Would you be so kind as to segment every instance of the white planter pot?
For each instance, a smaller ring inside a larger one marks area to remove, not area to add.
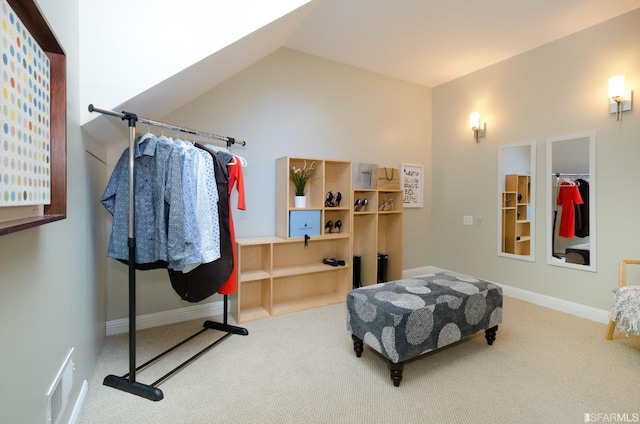
[[[306,204],[307,200],[306,196],[295,196],[294,203],[294,207],[297,208],[306,208]]]

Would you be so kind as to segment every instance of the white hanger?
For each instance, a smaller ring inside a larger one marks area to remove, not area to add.
[[[227,165],[234,165],[236,164],[235,159],[239,160],[242,166],[243,167],[247,167],[248,163],[246,159],[241,156],[238,155],[230,152],[227,148],[211,144],[210,143],[210,148],[215,151],[218,152],[220,151],[225,152],[233,156],[235,158]]]
[[[234,158],[236,158],[240,160],[242,167],[247,167],[248,163],[246,159],[244,157],[236,155],[234,155]]]
[[[137,143],[138,145],[142,144],[145,140],[150,139],[156,137],[155,134],[151,133],[152,132],[148,132],[139,138]]]

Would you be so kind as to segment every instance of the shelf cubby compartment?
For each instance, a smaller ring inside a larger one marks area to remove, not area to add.
[[[387,272],[387,281],[397,280],[402,278],[402,213],[396,213],[394,214],[380,214],[378,217],[378,253],[384,253],[388,255]]]
[[[518,240],[522,240],[522,239],[530,237],[530,221],[526,220],[520,220],[516,222],[516,236]]]
[[[517,220],[519,221],[523,221],[528,220],[528,204],[518,204],[517,209]]]
[[[347,257],[349,252],[349,236],[346,234],[341,235],[337,234],[332,237],[312,237],[308,242],[306,247],[302,241],[286,242],[274,244],[273,261],[273,275],[283,275],[284,272],[293,273],[303,273],[316,272],[324,270],[330,270],[336,268],[322,263],[324,258],[337,258],[344,259],[348,265],[351,259]],[[295,271],[286,271],[291,269]]]
[[[516,212],[516,208],[505,208],[502,212],[503,234],[503,252],[508,253],[515,253],[515,234]]]
[[[517,192],[513,191],[515,192],[503,192],[502,195],[502,207],[505,208],[516,207],[516,204]]]
[[[272,243],[276,238],[237,239],[237,292],[231,295],[231,310],[238,323],[264,318],[271,314],[271,286],[272,254]]]
[[[269,278],[271,271],[271,244],[269,240],[251,239],[247,239],[238,242],[239,249],[238,250],[237,260],[242,271],[239,276],[240,282],[257,280]]]
[[[324,204],[324,192],[323,181],[325,169],[324,168],[324,161],[306,158],[282,158],[289,159],[282,162],[286,164],[286,183],[288,187],[287,196],[289,209],[294,209],[295,187],[289,178],[289,168],[294,167],[302,169],[306,165],[308,167],[313,165],[314,171],[309,183],[308,183],[306,195],[307,199],[307,208],[314,209],[321,209]]]
[[[343,196],[339,207],[348,208],[351,201],[350,197],[351,191],[351,162],[324,160],[324,194],[326,199],[326,194],[330,191],[335,195],[338,191]]]
[[[518,203],[527,204],[530,202],[530,176],[526,175],[517,175],[517,199]]]
[[[378,212],[381,214],[394,214],[402,213],[403,206],[402,199],[402,190],[378,190]]]
[[[238,288],[239,295],[238,297],[239,301],[236,308],[232,308],[232,312],[239,323],[259,319],[265,318],[271,315],[271,278],[258,279],[241,282]]]
[[[377,283],[377,277],[376,273],[377,267],[377,256],[378,252],[377,241],[377,219],[374,209],[374,213],[362,214],[354,216],[353,247],[353,255],[360,255],[361,259],[361,281],[362,285],[369,285]]]
[[[518,255],[529,255],[530,253],[530,238],[525,239],[527,240],[516,241],[515,244],[515,251],[514,253]]]
[[[324,235],[328,236],[347,235],[351,233],[351,225],[350,214],[348,209],[342,209],[329,208],[324,210],[324,217],[322,221],[322,230]],[[331,221],[334,226],[331,230],[332,231],[328,233],[329,229],[325,228],[328,221]],[[335,228],[335,224],[337,221],[341,221],[341,227],[339,231]]]
[[[505,192],[516,192],[517,194],[518,186],[518,175],[516,174],[509,174],[505,176]]]
[[[307,273],[303,275],[289,275],[273,279],[273,300],[272,315],[279,315],[337,303],[344,303],[349,286],[350,276],[350,267],[331,267],[335,269],[329,279],[324,272],[312,273]]]
[[[374,189],[359,189],[354,191],[354,197],[351,206],[353,210],[355,216],[362,215],[373,214],[377,213],[378,199],[378,191]],[[356,210],[356,202],[360,199],[360,206],[358,210]],[[362,206],[363,200],[366,200],[366,205]]]

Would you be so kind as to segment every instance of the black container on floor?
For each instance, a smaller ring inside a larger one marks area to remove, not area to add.
[[[356,289],[361,287],[362,286],[361,277],[361,256],[359,255],[354,255],[353,258],[353,276],[352,285],[353,289]]]
[[[377,279],[377,283],[383,283],[387,281],[387,273],[388,255],[384,253],[378,253],[378,258]]]

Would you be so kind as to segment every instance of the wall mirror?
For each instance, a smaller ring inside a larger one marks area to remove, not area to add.
[[[535,172],[536,154],[535,143],[530,142],[506,145],[499,147],[498,194],[498,255],[531,261],[535,261],[535,203]]]
[[[546,195],[547,199],[546,211],[547,221],[547,264],[596,272],[596,241],[595,188],[596,184],[595,173],[595,132],[547,139]]]

